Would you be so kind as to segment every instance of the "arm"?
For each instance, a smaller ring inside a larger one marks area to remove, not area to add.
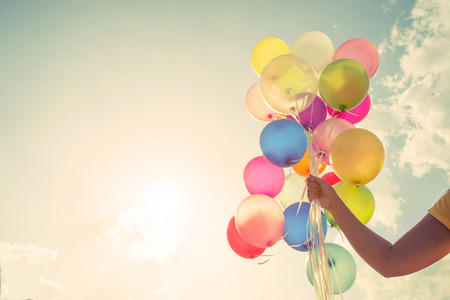
[[[392,244],[371,230],[359,221],[346,206],[328,183],[318,178],[312,177],[307,178],[308,190],[308,196],[310,200],[318,197],[322,207],[329,211],[357,253],[373,268],[378,272],[385,277],[401,276],[416,272],[434,263],[442,258],[450,252],[450,230],[432,216],[428,214],[416,225],[396,242]]]

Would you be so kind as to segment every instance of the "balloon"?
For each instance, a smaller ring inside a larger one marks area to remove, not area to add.
[[[330,165],[329,155],[330,150],[334,140],[343,132],[350,129],[355,128],[355,126],[346,120],[334,118],[326,120],[318,125],[314,131],[313,136],[313,147],[314,151],[318,151],[323,163]]]
[[[250,244],[243,239],[236,228],[235,219],[234,215],[230,220],[228,224],[227,231],[227,239],[230,246],[235,253],[244,258],[252,259],[260,255],[264,252],[265,248],[256,247]]]
[[[273,37],[269,37],[261,40],[255,45],[251,54],[251,62],[253,69],[256,73],[259,76],[263,70],[266,65],[273,59],[279,56],[291,53],[289,46],[285,42],[278,38]]]
[[[327,108],[329,115],[338,118],[344,119],[348,121],[353,124],[355,124],[363,120],[367,115],[370,109],[371,103],[371,101],[369,95],[367,94],[363,101],[357,106],[354,108],[348,111],[344,112],[333,110],[332,108],[328,107]]]
[[[298,38],[294,44],[292,51],[292,54],[297,57],[301,57],[307,60],[313,66],[317,73],[321,72],[332,60],[334,51],[334,47],[332,42],[329,37],[325,34],[321,32],[317,31],[311,31],[305,33]]]
[[[287,208],[291,204],[302,201],[302,196],[306,186],[305,179],[306,178],[302,177],[295,173],[290,173],[292,174],[286,175],[284,185],[281,191],[278,195],[278,199],[283,208]]]
[[[310,162],[309,153],[308,149],[305,153],[304,157],[296,164],[292,167],[295,172],[300,175],[307,178],[310,172]],[[319,167],[319,174],[326,168],[326,164],[325,163],[321,163]]]
[[[235,219],[237,229],[241,236],[249,243],[254,246],[261,248],[266,248],[271,246],[277,242],[281,237],[284,226],[284,217],[283,212],[279,204],[275,200],[268,196],[259,194],[254,194],[244,199],[237,208]]]
[[[333,187],[338,195],[349,209],[358,219],[361,223],[366,224],[370,220],[373,215],[375,207],[375,203],[373,195],[369,189],[365,186],[359,186],[352,184],[347,184],[343,182],[339,182],[333,186]],[[333,218],[331,214],[327,211],[325,211],[325,215],[332,226],[339,228]]]
[[[297,163],[304,155],[307,145],[307,141],[305,133],[302,126],[294,121],[287,119],[279,119],[271,122],[265,126],[261,133],[260,140],[260,145],[263,155],[272,163],[281,167],[288,167]]]
[[[337,182],[333,187],[336,192],[341,199],[344,203],[361,223],[366,224],[372,218],[375,207],[375,201],[373,197],[372,193],[365,185],[358,186],[354,184],[348,184],[344,182]],[[334,220],[333,216],[326,209],[325,215],[330,223],[333,227],[339,228]]]
[[[308,202],[302,202],[298,203],[294,203],[284,210],[284,215],[285,221],[283,233],[284,239],[288,245],[290,245],[293,249],[304,252],[309,250],[309,244],[312,237],[310,231],[308,224],[309,215],[311,204]],[[327,220],[322,212],[322,225],[324,236],[326,235],[327,231]]]
[[[245,102],[246,100],[246,107],[248,112],[251,116],[257,120],[265,122],[269,122],[277,118],[280,115],[274,111],[270,108],[267,105],[264,101],[261,94],[259,82],[251,86],[246,95]]]
[[[347,41],[340,45],[336,51],[334,55],[333,60],[341,59],[343,58],[352,59],[358,62],[363,65],[367,72],[370,79],[374,75],[377,70],[379,63],[379,54],[376,48],[370,41],[360,38],[355,38]]]
[[[295,58],[289,54],[277,57],[268,63],[261,74],[260,83],[261,91],[263,98],[269,107],[281,114],[289,115],[301,112],[309,106],[313,101],[317,93],[318,83],[314,68],[308,62],[301,58]]]
[[[327,116],[327,112],[325,103],[321,100],[319,96],[316,96],[312,104],[303,111],[297,114],[296,117],[302,125],[308,132],[312,132],[319,124],[325,120]],[[290,119],[295,120],[294,116],[287,115],[289,116],[285,116]]]
[[[332,167],[337,176],[347,183],[357,183],[364,185],[373,180],[381,170],[383,166],[385,158],[385,154],[383,146],[381,142],[376,135],[367,130],[359,128],[354,128],[346,131],[339,135],[334,141],[330,151],[330,159]]]
[[[320,178],[326,181],[332,186],[339,182],[341,182],[341,180],[334,172],[330,172],[325,174]]]
[[[327,105],[336,110],[345,111],[352,109],[362,102],[367,94],[369,86],[369,78],[367,73],[363,66],[355,60],[349,59],[339,59],[329,64],[322,72],[319,79],[319,88],[320,94],[323,100]]]
[[[277,166],[271,163],[265,158],[263,156],[259,156],[254,158],[247,164],[245,168],[243,177],[245,186],[250,194],[263,194],[273,198],[273,197],[277,196],[283,187],[285,177],[283,168]]]
[[[331,243],[325,243],[325,247],[327,252],[327,256],[329,260],[329,267],[331,283],[333,288],[333,294],[340,294],[339,287],[342,293],[343,293],[349,289],[353,284],[356,278],[356,272],[357,272],[355,260],[352,256],[346,249],[339,245]],[[313,285],[313,278],[310,260],[310,257],[308,256],[306,267],[307,276],[310,283]]]

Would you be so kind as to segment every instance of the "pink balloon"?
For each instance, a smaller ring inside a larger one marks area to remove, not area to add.
[[[327,110],[329,115],[333,117],[344,119],[348,121],[353,124],[355,124],[363,120],[367,115],[370,109],[371,104],[371,100],[368,94],[363,101],[356,107],[348,111],[343,112],[337,111],[327,106]]]
[[[256,247],[252,245],[245,241],[239,233],[236,227],[234,215],[230,220],[228,224],[227,231],[227,240],[230,246],[235,253],[244,258],[252,259],[262,254],[265,250],[265,248]]]
[[[356,127],[351,123],[346,120],[337,118],[332,118],[325,121],[318,125],[313,134],[313,147],[314,151],[318,151],[323,163],[330,165],[329,156],[331,146],[336,137],[341,133],[346,130],[351,129]]]
[[[277,196],[280,192],[284,184],[285,176],[283,168],[275,165],[271,163],[263,156],[259,156],[254,158],[247,164],[245,168],[243,177],[245,186],[250,194],[263,194],[273,198]]]
[[[246,95],[245,102],[246,100],[246,107],[248,112],[251,116],[257,120],[265,122],[269,122],[277,118],[280,115],[267,106],[262,97],[260,89],[260,84],[259,82],[251,86]]]
[[[341,181],[342,181],[334,172],[330,172],[325,174],[320,178],[326,181],[332,186],[337,183]]]
[[[355,38],[347,41],[340,45],[337,49],[333,57],[333,61],[344,58],[352,59],[358,62],[364,66],[370,78],[374,75],[377,70],[379,63],[379,54],[376,48],[370,41],[360,38]]]
[[[284,215],[281,206],[272,198],[268,196],[260,194],[254,194],[244,199],[240,204],[237,209],[235,217],[236,226],[242,238],[252,245],[261,248],[266,248],[275,244],[282,237],[284,226]]]

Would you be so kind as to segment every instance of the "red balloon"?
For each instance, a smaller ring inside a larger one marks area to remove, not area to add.
[[[272,246],[278,241],[279,241],[283,233],[284,225],[284,215],[281,206],[272,198],[266,195],[260,194],[254,194],[243,200],[238,207],[235,216],[236,227],[242,237],[248,242],[256,247],[265,248]]]
[[[253,246],[243,239],[236,228],[235,217],[233,216],[230,220],[228,224],[227,231],[227,239],[230,246],[235,253],[244,258],[252,259],[262,254],[265,250],[265,248],[261,248]]]
[[[334,172],[330,172],[325,174],[320,178],[326,181],[332,186],[337,183],[341,181],[342,181]]]

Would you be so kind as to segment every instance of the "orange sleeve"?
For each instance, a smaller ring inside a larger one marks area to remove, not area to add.
[[[450,229],[450,189],[428,210],[429,214],[430,214],[442,223],[449,229]]]

